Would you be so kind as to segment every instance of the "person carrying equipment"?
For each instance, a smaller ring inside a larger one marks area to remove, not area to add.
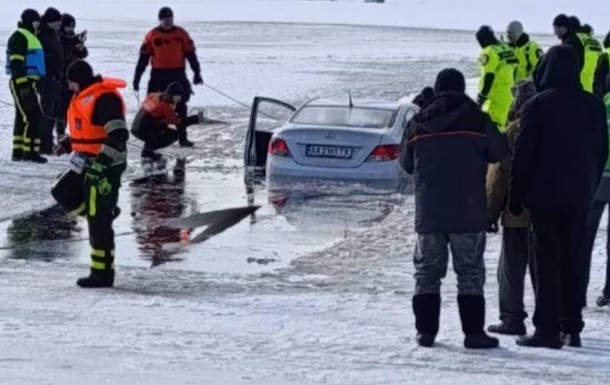
[[[133,121],[131,132],[135,137],[143,141],[145,147],[141,153],[141,157],[155,161],[161,160],[161,155],[154,151],[167,147],[186,136],[186,130],[188,126],[202,122],[204,117],[202,111],[197,115],[190,116],[186,118],[181,117],[175,112],[176,106],[180,104],[184,95],[184,90],[178,82],[172,82],[163,93],[152,93],[147,96]]]
[[[183,100],[176,107],[176,113],[184,119],[187,115],[187,104],[192,92],[191,85],[186,75],[186,60],[194,73],[193,83],[198,86],[203,84],[200,65],[196,53],[194,42],[186,31],[182,28],[174,25],[173,11],[167,7],[162,7],[159,12],[160,25],[152,30],[146,35],[140,50],[140,55],[136,68],[133,83],[134,92],[139,92],[139,84],[142,76],[150,62],[152,66],[151,74],[147,93],[162,92],[173,82],[178,82],[184,90]],[[178,139],[181,147],[190,147],[194,145],[185,137]]]
[[[488,26],[482,26],[476,34],[476,38],[483,50],[479,58],[479,63],[481,70],[481,78],[479,88],[479,94],[477,100],[483,111],[487,113],[495,124],[499,127],[500,131],[505,131],[508,116],[513,99],[512,88],[514,85],[514,71],[519,62],[513,50],[505,44],[501,42],[496,38],[492,29]]]
[[[21,20],[18,24],[18,29],[11,36],[7,45],[6,73],[11,76],[9,87],[15,103],[16,113],[14,128],[12,161],[30,161],[38,163],[46,163],[47,159],[40,156],[42,112],[37,93],[39,84],[46,74],[45,57],[42,46],[36,34],[41,22],[41,18],[37,11],[28,8],[21,14]]]
[[[127,151],[126,144],[129,136],[125,119],[125,107],[123,99],[118,89],[126,87],[126,82],[122,80],[95,76],[90,65],[82,60],[77,60],[68,67],[67,78],[71,89],[75,94],[68,111],[68,122],[70,135],[57,149],[73,152],[70,167],[58,180],[52,190],[53,197],[69,211],[77,215],[86,216],[88,222],[91,252],[91,271],[89,276],[78,280],[77,285],[84,288],[112,287],[114,283],[114,269],[115,247],[112,221],[121,213],[117,206],[122,175],[126,168]]]

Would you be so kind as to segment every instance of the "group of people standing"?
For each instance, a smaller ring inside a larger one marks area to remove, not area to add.
[[[10,37],[7,49],[7,72],[11,75],[10,87],[15,103],[16,115],[13,142],[13,161],[48,162],[41,154],[58,154],[71,153],[69,168],[59,177],[52,189],[52,196],[69,212],[86,218],[88,222],[91,257],[90,275],[77,280],[77,285],[86,288],[111,287],[114,283],[114,268],[115,248],[113,222],[121,212],[117,205],[122,175],[126,168],[129,133],[126,121],[126,106],[119,90],[128,86],[124,80],[96,75],[91,65],[82,59],[87,57],[86,32],[75,34],[75,18],[68,14],[61,14],[56,8],[48,8],[41,17],[37,11],[29,8],[23,12],[16,32]],[[194,73],[193,84],[204,84],[193,41],[185,30],[174,25],[172,9],[165,7],[159,11],[159,25],[147,34],[141,49],[133,83],[134,91],[139,91],[139,82],[148,64],[152,64],[147,96],[133,122],[131,132],[144,142],[143,159],[159,160],[156,150],[177,142],[185,148],[195,145],[187,139],[186,128],[203,120],[202,113],[187,117],[187,102],[192,92],[190,83],[186,75],[186,60]],[[69,135],[65,135],[66,124],[70,130]]]
[[[30,161],[38,163],[46,163],[47,159],[40,154],[53,154],[54,143],[53,134],[55,129],[57,139],[65,135],[67,109],[72,95],[68,88],[66,77],[66,69],[74,60],[87,58],[88,52],[86,46],[86,31],[76,34],[76,19],[70,14],[61,14],[56,8],[48,8],[41,17],[37,11],[30,9],[23,12],[17,31],[10,37],[7,47],[6,70],[11,75],[10,88],[16,107],[16,112],[12,159],[16,161]]]
[[[608,160],[608,123],[610,116],[610,32],[602,45],[594,39],[591,26],[582,26],[577,18],[559,14],[553,22],[554,30],[561,43],[545,53],[524,31],[521,23],[513,21],[507,27],[508,44],[498,40],[489,26],[482,26],[475,35],[483,50],[480,56],[481,78],[477,103],[466,96],[464,77],[458,70],[446,69],[439,73],[433,90],[428,88],[415,100],[422,108],[406,129],[401,152],[401,166],[414,176],[415,186],[417,243],[415,252],[416,286],[413,301],[418,344],[432,347],[438,332],[441,306],[440,284],[446,273],[450,248],[458,281],[458,306],[467,348],[491,348],[499,346],[499,340],[485,333],[485,302],[483,291],[485,280],[484,252],[487,232],[497,233],[500,221],[503,228],[498,274],[501,323],[488,327],[489,332],[522,337],[516,341],[521,346],[559,349],[563,346],[580,347],[582,343],[580,335],[584,327],[582,311],[585,306],[593,246],[603,212],[610,199],[610,164]],[[535,293],[534,334],[526,338],[524,284],[528,265]],[[610,265],[604,291],[597,302],[600,307],[610,303]]]

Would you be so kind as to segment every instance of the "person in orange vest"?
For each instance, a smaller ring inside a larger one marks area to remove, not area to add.
[[[184,97],[184,90],[179,82],[172,82],[163,93],[152,93],[147,96],[140,109],[136,115],[132,124],[131,133],[137,138],[145,142],[144,147],[141,153],[141,158],[156,161],[161,160],[161,155],[155,152],[155,151],[169,146],[182,138],[186,138],[186,130],[188,126],[200,123],[203,119],[203,110],[199,114],[183,118],[176,113],[176,106],[180,104]]]
[[[115,247],[112,223],[121,211],[117,206],[122,175],[126,168],[128,132],[125,117],[125,105],[122,97],[118,90],[126,87],[127,83],[122,80],[95,76],[92,67],[85,61],[78,59],[68,67],[66,75],[70,89],[75,94],[68,109],[68,122],[70,135],[60,146],[66,151],[73,152],[70,168],[56,183],[52,191],[54,197],[68,210],[77,215],[86,216],[88,223],[91,252],[91,267],[90,276],[78,279],[77,285],[84,288],[112,287],[114,283],[114,269]]]
[[[201,75],[200,64],[197,57],[194,43],[190,36],[183,28],[174,25],[174,13],[169,7],[162,7],[159,12],[158,17],[160,25],[148,32],[141,47],[139,59],[136,68],[133,83],[133,90],[138,92],[141,78],[150,61],[152,68],[147,93],[162,92],[173,82],[179,82],[185,91],[183,99],[176,107],[176,112],[180,117],[187,118],[187,104],[192,92],[191,85],[186,74],[186,61],[188,61],[194,74],[193,81],[194,85],[202,85],[204,81]],[[190,147],[194,144],[184,137],[179,139],[180,146]]]

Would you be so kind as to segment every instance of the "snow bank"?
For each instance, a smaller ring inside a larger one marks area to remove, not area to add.
[[[559,13],[575,14],[596,28],[598,33],[606,33],[608,26],[608,15],[610,11],[610,2],[603,0],[589,0],[585,3],[572,0],[542,0],[534,2],[530,0],[387,0],[385,4],[366,3],[361,1],[249,0],[175,0],[171,2],[163,0],[108,0],[104,1],[90,0],[62,0],[54,3],[61,11],[69,11],[82,19],[103,20],[155,21],[160,7],[171,3],[178,22],[217,21],[242,21],[369,25],[428,28],[475,30],[480,24],[489,24],[502,32],[510,20],[520,19],[529,31],[552,33],[552,19]],[[15,6],[0,15],[0,25],[5,28],[13,26],[24,6]],[[29,0],[27,5],[43,11],[50,3],[45,0]]]

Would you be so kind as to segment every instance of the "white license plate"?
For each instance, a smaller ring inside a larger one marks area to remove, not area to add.
[[[351,159],[353,150],[351,147],[330,146],[312,145],[306,145],[306,156],[310,157],[331,158],[347,159]]]

